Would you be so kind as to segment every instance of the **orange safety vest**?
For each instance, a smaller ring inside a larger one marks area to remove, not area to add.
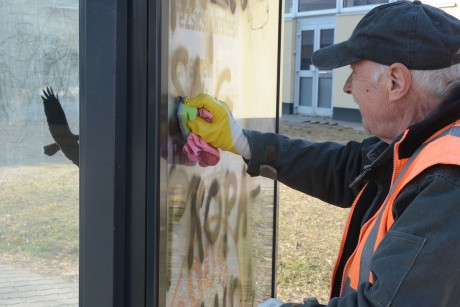
[[[370,262],[373,255],[384,237],[394,223],[394,218],[392,212],[394,201],[404,187],[420,173],[431,166],[438,164],[451,164],[460,165],[460,119],[458,121],[445,127],[439,131],[422,144],[410,158],[400,159],[398,153],[399,146],[404,140],[408,132],[407,130],[400,141],[395,144],[394,151],[394,170],[391,184],[389,192],[386,198],[377,212],[363,225],[361,229],[357,246],[354,252],[348,259],[343,270],[342,283],[340,291],[340,296],[357,290],[360,283],[365,282],[373,283],[373,278],[370,268]],[[342,256],[345,241],[354,209],[366,186],[365,186],[357,196],[351,208],[340,251],[338,260],[331,280],[335,280],[340,260]]]

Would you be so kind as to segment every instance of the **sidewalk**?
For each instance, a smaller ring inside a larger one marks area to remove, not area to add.
[[[36,307],[78,306],[78,280],[72,281],[68,281],[58,277],[50,277],[28,272],[6,265],[0,264],[0,306]]]
[[[313,123],[325,125],[336,125],[344,127],[348,127],[359,130],[363,130],[361,122],[352,122],[335,120],[327,117],[311,116],[302,115],[296,114],[282,114],[280,121],[281,123],[295,125],[300,125],[304,123]]]

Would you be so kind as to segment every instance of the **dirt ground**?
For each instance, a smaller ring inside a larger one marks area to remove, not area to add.
[[[299,302],[305,297],[317,297],[320,302],[327,302],[329,295],[331,275],[335,264],[343,231],[349,210],[335,207],[285,186],[280,183],[279,200],[278,257],[277,290],[278,298],[286,302]],[[288,124],[284,123],[280,126],[280,133],[293,137],[302,138],[312,141],[333,141],[344,143],[350,140],[362,140],[370,135],[361,129],[356,129],[333,125],[307,123]]]

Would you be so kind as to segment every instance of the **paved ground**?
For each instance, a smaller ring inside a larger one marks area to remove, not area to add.
[[[354,122],[340,121],[336,120],[326,117],[308,116],[293,114],[283,114],[281,118],[281,122],[293,124],[312,123],[320,124],[335,125],[346,127],[355,128],[353,129],[363,130],[361,122]]]
[[[37,307],[77,306],[78,306],[78,281],[67,281],[61,278],[44,276],[17,269],[10,266],[0,264],[0,306]]]

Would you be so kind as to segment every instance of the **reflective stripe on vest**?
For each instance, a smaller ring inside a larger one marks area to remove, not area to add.
[[[378,246],[394,222],[392,211],[393,204],[396,198],[405,186],[409,182],[428,167],[439,164],[453,164],[460,165],[460,157],[459,153],[460,145],[460,120],[443,129],[428,140],[421,146],[417,150],[409,159],[398,159],[398,150],[401,143],[407,135],[407,131],[401,140],[395,145],[394,152],[394,172],[389,193],[379,209],[361,228],[358,244],[354,252],[347,261],[343,274],[341,290],[341,296],[357,290],[359,285],[363,282],[368,282],[373,283],[373,278],[370,269],[370,262]],[[353,204],[351,214],[362,193],[360,193]],[[347,224],[346,231],[350,228]],[[337,264],[340,262],[340,255]],[[337,277],[333,276],[333,280]],[[350,222],[351,218],[347,221]],[[338,254],[341,255],[342,251]]]

